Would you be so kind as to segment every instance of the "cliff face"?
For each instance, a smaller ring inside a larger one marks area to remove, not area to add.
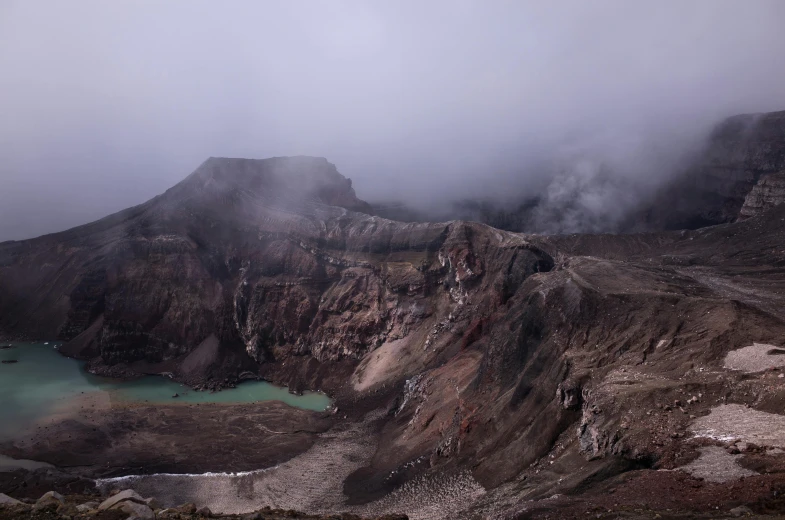
[[[785,111],[772,113],[739,115],[729,118],[717,126],[712,133],[703,153],[699,155],[694,165],[683,175],[677,177],[655,200],[645,218],[651,229],[674,229],[693,228],[733,221],[739,218],[745,199],[763,176],[785,170]]]
[[[762,176],[747,195],[743,205],[739,213],[739,218],[744,219],[759,215],[769,210],[775,206],[785,203],[785,172],[781,172],[777,174],[770,174]]]

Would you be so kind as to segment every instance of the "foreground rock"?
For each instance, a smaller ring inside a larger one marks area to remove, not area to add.
[[[142,497],[129,488],[128,490],[121,491],[103,501],[97,508],[100,511],[111,509],[123,502],[132,502],[147,505]]]
[[[109,509],[112,510],[117,510],[127,514],[129,519],[148,520],[154,520],[156,516],[152,509],[148,505],[130,501],[124,501]]]
[[[58,493],[53,491],[49,491],[39,498],[35,503],[33,507],[34,511],[49,510],[56,509],[65,503],[64,497]]]
[[[124,490],[113,495],[99,504],[93,501],[78,503],[85,497],[79,496],[64,497],[55,492],[48,492],[37,501],[33,506],[0,493],[0,519],[5,520],[15,519],[84,520],[92,519],[101,520],[154,520],[158,518],[176,520],[192,520],[210,518],[221,518],[241,520],[281,520],[285,519],[320,520],[408,520],[407,515],[387,515],[379,517],[362,517],[350,514],[325,516],[307,515],[291,510],[272,509],[268,507],[261,510],[243,515],[215,515],[206,507],[198,509],[192,504],[184,504],[177,507],[164,509],[159,506],[154,498],[144,499],[132,490]]]
[[[0,506],[12,506],[23,505],[23,502],[20,501],[10,497],[9,496],[2,493],[0,493]]]

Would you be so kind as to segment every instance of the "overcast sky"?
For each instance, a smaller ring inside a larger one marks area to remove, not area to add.
[[[785,0],[461,1],[390,1],[291,0],[269,1],[128,0],[68,1],[0,0],[0,240],[23,238],[70,227],[147,200],[182,179],[209,156],[263,157],[299,154],[325,156],[354,181],[359,195],[367,199],[407,197],[417,201],[469,193],[506,193],[511,183],[523,190],[552,150],[577,142],[611,141],[625,154],[624,138],[666,131],[677,141],[719,118],[736,113],[785,109]]]

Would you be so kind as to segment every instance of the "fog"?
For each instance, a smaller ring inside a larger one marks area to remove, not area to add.
[[[424,209],[461,197],[512,199],[544,194],[551,203],[537,218],[586,219],[559,213],[559,200],[575,192],[586,198],[584,207],[601,215],[613,204],[634,205],[640,193],[663,181],[714,122],[731,114],[785,109],[785,3],[780,0],[523,1],[251,1],[0,1],[0,240],[23,238],[67,228],[149,199],[182,179],[209,156],[263,157],[304,154],[326,157],[352,180],[359,196],[369,201],[400,200]],[[600,172],[612,164],[612,181]]]

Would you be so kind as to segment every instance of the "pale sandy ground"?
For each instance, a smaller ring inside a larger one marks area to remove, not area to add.
[[[265,506],[286,509],[297,509],[310,514],[337,508],[343,496],[342,481],[373,453],[373,446],[363,443],[360,431],[350,429],[343,432],[329,433],[309,451],[276,467],[265,470],[235,475],[228,474],[184,475],[159,475],[132,477],[100,481],[102,488],[132,488],[143,496],[154,496],[165,505],[172,506],[191,501],[199,506],[207,505],[214,512],[229,514],[250,512]]]
[[[468,474],[430,478],[408,484],[379,501],[360,506],[345,506],[346,497],[343,492],[343,482],[351,473],[367,464],[376,449],[374,438],[369,431],[369,424],[377,416],[371,415],[362,423],[347,426],[344,430],[335,429],[324,434],[310,450],[274,468],[240,474],[175,475],[167,474],[124,477],[99,481],[99,486],[104,490],[132,488],[143,496],[154,496],[168,507],[191,501],[201,507],[207,505],[213,512],[238,514],[257,510],[266,506],[285,509],[294,509],[312,514],[347,512],[366,515],[390,513],[407,513],[412,520],[436,520],[460,518],[459,513],[486,491]]]
[[[749,470],[740,466],[737,460],[743,455],[731,455],[723,447],[715,446],[706,447],[700,448],[700,455],[698,459],[677,469],[688,473],[695,477],[704,479],[709,482],[723,483],[741,478],[758,474],[757,472]]]
[[[754,343],[753,345],[729,352],[726,357],[724,363],[724,367],[728,369],[741,371],[751,373],[768,370],[772,368],[785,367],[785,349],[773,345],[758,343]]]
[[[753,443],[760,446],[777,447],[781,448],[785,447],[785,416],[756,410],[739,404],[728,404],[713,408],[709,415],[697,418],[692,424],[691,431],[698,437],[706,437],[724,441],[738,440]]]
[[[785,447],[785,416],[760,411],[737,404],[728,404],[713,408],[709,415],[694,420],[691,429],[696,437],[704,437],[727,442],[741,441],[767,447],[780,448]],[[743,455],[731,455],[721,446],[701,447],[699,459],[677,469],[710,482],[725,482],[758,474],[739,465],[738,460]]]
[[[408,342],[408,338],[403,338],[386,343],[367,356],[356,370],[352,377],[352,383],[355,390],[361,392],[389,378],[391,373],[400,363],[400,359],[402,355],[402,351]]]

